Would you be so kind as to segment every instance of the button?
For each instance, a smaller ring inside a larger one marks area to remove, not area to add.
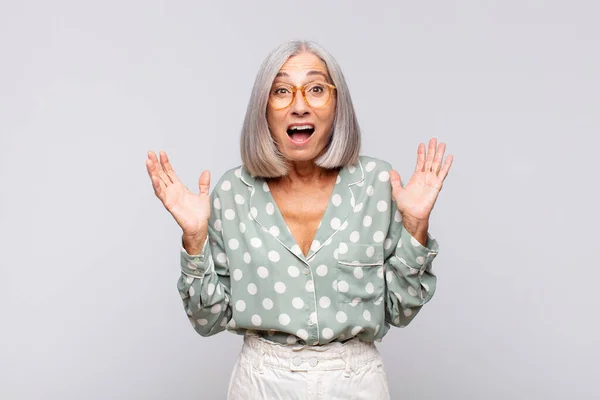
[[[313,326],[315,323],[311,318],[308,323],[309,326]]]
[[[195,259],[194,257],[194,262],[199,262],[200,260],[197,256]]]
[[[305,275],[309,275],[310,271],[308,268],[305,268],[303,272],[304,272]]]
[[[294,357],[293,360],[293,364],[296,366],[300,366],[302,363],[302,361],[300,357]]]
[[[315,357],[313,357],[309,360],[309,364],[313,367],[315,367],[318,363],[318,359]]]

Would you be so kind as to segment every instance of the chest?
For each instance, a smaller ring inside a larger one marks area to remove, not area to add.
[[[297,190],[293,192],[288,192],[275,187],[271,189],[271,193],[279,209],[286,224],[304,255],[308,254],[313,240],[321,222],[328,205],[330,199],[332,188],[326,188],[309,190]]]

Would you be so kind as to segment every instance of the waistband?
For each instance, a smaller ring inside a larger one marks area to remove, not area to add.
[[[373,342],[364,342],[356,338],[347,341],[343,343],[333,342],[323,345],[287,345],[273,342],[254,334],[244,336],[242,355],[248,357],[250,362],[254,364],[261,373],[265,367],[296,371],[312,371],[345,370],[346,376],[372,361],[380,358],[380,353]]]

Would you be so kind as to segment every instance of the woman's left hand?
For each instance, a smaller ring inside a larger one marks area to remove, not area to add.
[[[414,173],[406,185],[403,188],[400,176],[395,170],[390,170],[390,179],[392,187],[392,195],[397,205],[397,207],[403,219],[415,224],[427,224],[432,210],[452,163],[453,155],[448,155],[442,166],[442,162],[446,146],[443,142],[437,145],[437,138],[432,138],[429,143],[427,154],[423,143],[419,143],[417,154],[417,163]]]

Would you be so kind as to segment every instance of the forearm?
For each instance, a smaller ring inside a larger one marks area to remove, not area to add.
[[[402,222],[407,232],[411,234],[422,246],[426,246],[427,240],[427,235],[429,227],[429,220],[420,221],[409,217],[403,217]]]

